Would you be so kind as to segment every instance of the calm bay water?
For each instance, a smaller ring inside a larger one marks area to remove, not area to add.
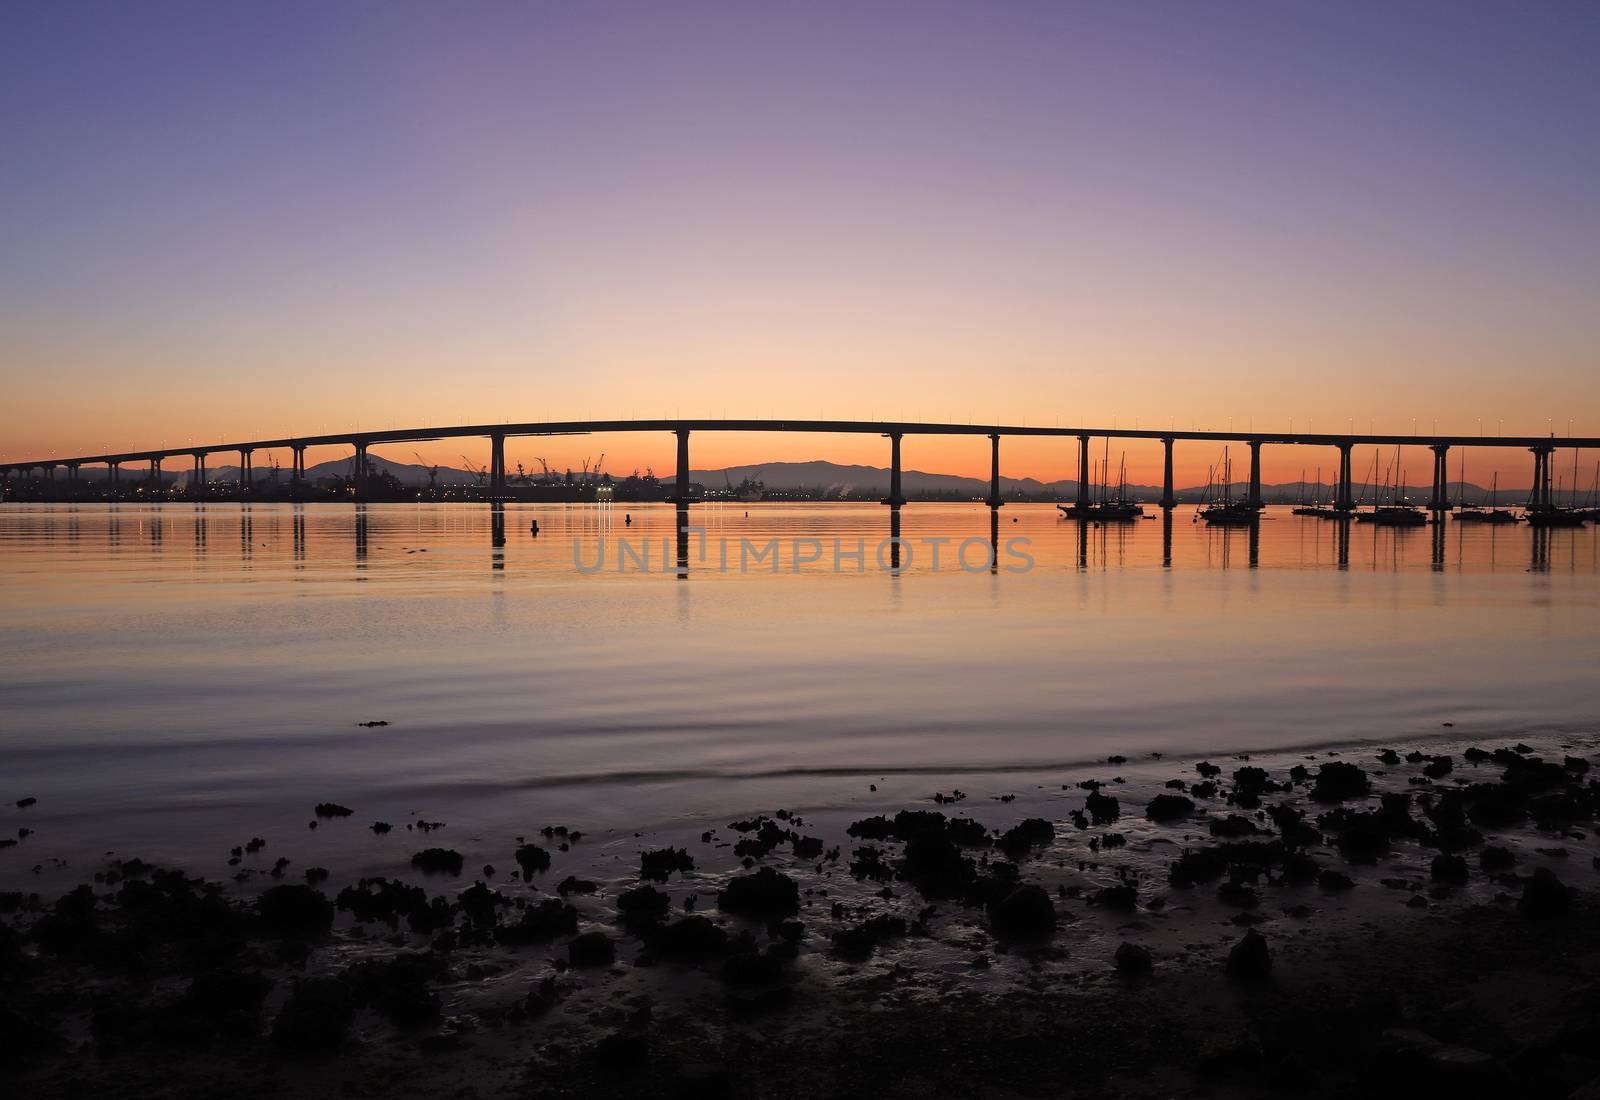
[[[304,830],[312,804],[330,799],[400,823],[415,813],[472,831],[564,820],[591,829],[645,829],[782,805],[824,807],[871,781],[918,796],[977,777],[1043,773],[1120,754],[1192,755],[1410,737],[1452,731],[1591,730],[1599,717],[1600,543],[1593,530],[1348,528],[1275,510],[1252,532],[1206,528],[1181,509],[1172,520],[1083,529],[1044,505],[1003,508],[997,570],[969,544],[970,573],[954,561],[962,540],[989,538],[988,510],[970,505],[911,504],[901,518],[910,557],[899,576],[878,569],[875,549],[889,534],[889,510],[877,505],[699,505],[688,577],[659,572],[675,526],[670,507],[508,506],[501,547],[487,506],[37,506],[0,509],[0,798],[37,797],[38,837],[0,857],[0,879],[47,858],[135,848],[148,858],[193,858],[272,826]],[[740,540],[776,540],[780,565],[739,571]],[[867,553],[834,571],[833,540]],[[618,572],[618,539],[635,553]],[[946,538],[936,572],[930,539]]]

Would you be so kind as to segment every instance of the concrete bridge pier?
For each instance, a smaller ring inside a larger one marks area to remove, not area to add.
[[[1339,452],[1338,478],[1336,496],[1335,511],[1348,514],[1354,510],[1351,463],[1353,443],[1343,442],[1338,444]],[[1347,555],[1348,548],[1346,544],[1345,550]]]
[[[1436,444],[1430,447],[1434,456],[1433,487],[1430,499],[1430,510],[1437,513],[1447,511],[1451,508],[1448,496],[1448,444]]]
[[[901,464],[901,447],[902,433],[893,432],[888,434],[891,441],[891,458],[890,481],[888,496],[883,503],[896,507],[907,503],[902,493]]]
[[[1261,492],[1261,465],[1260,460],[1262,443],[1258,440],[1249,442],[1250,454],[1250,473],[1248,486],[1247,505],[1251,508],[1259,510],[1263,507]]]
[[[76,463],[66,463],[68,482],[76,488],[79,481],[79,474],[80,464]]]
[[[1089,489],[1089,451],[1090,437],[1086,435],[1079,435],[1079,470],[1077,482],[1077,504],[1079,508],[1085,508],[1090,504]]]
[[[1174,468],[1174,440],[1171,436],[1162,439],[1164,450],[1163,492],[1160,502],[1160,507],[1168,512],[1175,507]],[[1170,544],[1167,555],[1170,566]]]
[[[198,493],[203,491],[207,479],[206,466],[206,456],[204,452],[194,452],[194,459],[193,482],[190,487],[191,493]]]
[[[42,467],[44,474],[45,480],[54,480],[55,466],[54,464],[47,464]]]
[[[489,493],[491,500],[503,500],[506,494],[505,434],[495,433],[490,435],[491,447],[491,458],[489,470]]]
[[[987,503],[992,508],[999,508],[1003,503],[1000,484],[1000,470],[999,459],[1000,437],[998,433],[989,435],[991,443],[991,483],[989,497]]]
[[[354,443],[355,451],[353,477],[354,481],[355,499],[359,501],[366,501],[368,492],[368,479],[369,473],[367,444],[363,442]],[[360,554],[365,555],[365,518],[364,513],[360,519],[359,529],[360,533]]]
[[[291,485],[305,481],[305,446],[291,446]]]
[[[115,462],[110,462],[108,465],[108,482],[113,485],[120,484],[120,464]]]
[[[1554,448],[1550,446],[1530,447],[1535,459],[1533,486],[1529,507],[1541,511],[1550,509],[1553,504],[1550,461]]]
[[[667,499],[672,503],[686,505],[690,503],[689,476],[689,429],[680,428],[675,430],[676,440],[676,463],[675,488],[673,496]]]
[[[162,459],[158,457],[150,459],[149,474],[149,479],[156,487],[160,486],[162,474]]]
[[[241,494],[248,494],[252,487],[253,481],[252,460],[253,450],[249,448],[241,448],[239,452],[240,458],[240,470],[239,481]]]

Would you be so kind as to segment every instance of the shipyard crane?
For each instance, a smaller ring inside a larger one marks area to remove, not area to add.
[[[547,462],[543,457],[535,456],[536,461],[540,462],[543,472],[542,482],[551,483],[553,479]]]
[[[436,465],[431,465],[424,460],[420,453],[413,451],[414,455],[426,470],[429,478],[429,488],[430,492],[434,491],[436,479],[439,467]]]
[[[461,456],[467,468],[475,477],[480,488],[484,485],[487,474],[487,467],[480,467],[464,455]]]
[[[596,480],[600,480],[605,456],[603,451],[594,467],[594,476]]]

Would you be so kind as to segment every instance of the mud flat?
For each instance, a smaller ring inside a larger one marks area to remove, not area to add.
[[[1410,1091],[1418,1095],[1569,1096],[1600,1076],[1600,899],[1595,893],[1596,737],[1351,746],[1250,757],[1112,759],[1079,775],[979,775],[915,801],[877,804],[867,776],[853,809],[781,807],[635,832],[530,821],[523,832],[455,834],[446,820],[375,821],[337,796],[306,808],[304,833],[221,844],[214,865],[156,867],[131,852],[46,860],[47,817],[19,791],[0,861],[0,1087],[21,1096],[929,1095],[1235,1096]],[[393,848],[387,873],[352,876],[324,863],[331,830],[365,830]]]

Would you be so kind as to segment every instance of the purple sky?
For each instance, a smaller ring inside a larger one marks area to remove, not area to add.
[[[0,7],[0,444],[6,455],[397,423],[614,415],[815,415],[1260,425],[1451,427],[1600,432],[1600,4],[385,4],[16,2]],[[1032,473],[1066,471],[1071,458],[1039,452]],[[750,452],[731,441],[725,459],[815,456]],[[667,441],[652,441],[637,457],[659,462]]]

